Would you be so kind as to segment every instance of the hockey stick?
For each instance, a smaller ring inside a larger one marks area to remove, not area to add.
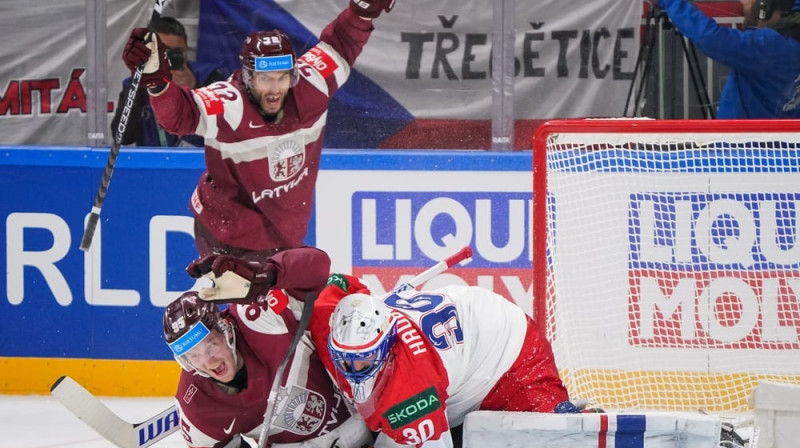
[[[102,402],[71,378],[63,376],[52,385],[51,392],[65,407],[105,438],[121,448],[146,448],[179,429],[179,418],[177,408],[173,405],[156,415],[136,424],[125,421],[107,407]],[[290,346],[278,368],[268,398],[265,420],[259,439],[259,447],[264,448],[267,438],[265,434],[269,429],[278,388],[288,359],[293,352],[308,323],[316,295],[307,298],[297,331]],[[471,248],[465,247],[453,255],[414,277],[412,280],[397,287],[390,293],[395,293],[416,287],[457,264],[465,261],[473,256]]]
[[[97,398],[78,383],[68,376],[62,376],[51,386],[51,394],[55,397],[69,410],[106,439],[121,448],[146,448],[168,436],[179,428],[179,418],[177,409],[174,405],[156,415],[136,424],[129,423],[121,418],[107,407]]]
[[[465,246],[457,252],[449,257],[439,262],[425,271],[416,276],[408,282],[400,285],[390,292],[389,294],[401,292],[410,289],[415,288],[439,274],[444,272],[456,264],[468,262],[472,255],[472,250],[470,246]]]
[[[90,247],[99,219],[100,214],[111,179],[122,141],[132,109],[133,109],[143,72],[144,64],[136,68],[131,80],[125,105],[121,113],[115,136],[109,152],[103,175],[94,200],[93,206],[89,215],[80,245],[81,251],[88,251]],[[156,21],[160,18],[165,0],[156,0],[148,27],[152,29]]]
[[[265,448],[267,444],[268,434],[274,412],[275,401],[287,361],[294,352],[296,346],[308,324],[313,306],[313,301],[317,298],[314,293],[310,303],[307,297],[297,331],[292,341],[289,349],[280,363],[269,394],[263,424],[258,439],[258,448]],[[472,252],[470,247],[466,246],[454,254],[414,277],[408,282],[400,285],[388,294],[392,294],[415,288],[448,269],[454,265],[465,261],[471,258]]]
[[[289,347],[276,370],[268,397],[264,417],[264,421],[261,429],[259,433],[258,444],[258,448],[265,448],[268,434],[274,412],[274,407],[280,385],[282,381],[283,374],[290,358],[294,353],[297,345],[308,327],[313,309],[313,304],[317,297],[318,293],[311,293],[306,298],[304,302],[304,306],[298,326]]]

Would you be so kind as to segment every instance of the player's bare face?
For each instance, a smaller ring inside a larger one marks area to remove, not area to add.
[[[233,350],[227,345],[224,335],[220,332],[214,329],[206,338],[184,355],[191,365],[200,371],[221,382],[229,382],[233,379],[239,367],[234,362]]]
[[[282,109],[291,84],[292,77],[290,71],[275,71],[271,72],[255,72],[252,77],[251,92],[254,97],[257,101],[261,109],[262,114],[269,115],[275,115]]]

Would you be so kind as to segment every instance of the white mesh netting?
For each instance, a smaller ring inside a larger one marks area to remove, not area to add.
[[[554,122],[541,127],[534,142],[534,233],[535,317],[545,328],[569,394],[608,409],[637,410],[746,411],[747,398],[760,379],[800,383],[800,240],[800,126],[773,122],[597,121]]]

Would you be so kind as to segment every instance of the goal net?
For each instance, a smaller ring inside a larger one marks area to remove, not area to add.
[[[534,138],[533,257],[534,283],[534,316],[552,343],[557,364],[571,397],[585,399],[608,410],[674,410],[718,412],[747,410],[747,397],[760,380],[800,383],[800,172],[800,124],[789,121],[624,120],[569,120],[548,122],[538,129]]]

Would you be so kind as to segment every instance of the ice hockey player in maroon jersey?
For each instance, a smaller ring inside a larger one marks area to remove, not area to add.
[[[258,439],[275,372],[296,333],[304,297],[323,288],[330,268],[330,260],[324,252],[314,248],[304,247],[278,252],[264,265],[254,266],[229,256],[214,256],[189,265],[192,274],[216,277],[220,285],[199,292],[187,292],[166,307],[163,318],[165,340],[183,369],[175,397],[179,411],[183,436],[190,447],[236,448],[249,446],[241,436]],[[269,436],[270,447],[300,448],[361,447],[371,442],[371,435],[360,418],[351,417],[344,399],[336,390],[309,338],[305,334],[287,365],[282,385],[277,395]],[[215,291],[232,277],[240,279],[235,271],[248,277],[245,294],[223,311],[217,308]]]
[[[310,327],[313,341],[327,369],[347,398],[353,403],[371,430],[380,432],[374,446],[380,448],[411,446],[430,448],[449,448],[460,446],[450,429],[461,425],[467,413],[478,410],[553,412],[581,412],[570,401],[558,374],[550,345],[521,308],[494,292],[483,288],[451,285],[432,291],[409,290],[391,295],[384,300],[371,296],[369,290],[355,277],[334,273],[316,301]]]
[[[307,232],[330,98],[349,77],[350,69],[373,31],[372,19],[392,9],[395,0],[351,0],[348,7],[321,31],[319,43],[297,59],[287,35],[278,30],[252,32],[244,41],[240,55],[242,67],[227,81],[192,90],[170,83],[170,70],[164,45],[142,27],[133,30],[123,53],[123,60],[131,70],[145,63],[142,82],[147,88],[158,123],[166,130],[177,135],[196,134],[205,137],[205,170],[189,202],[195,218],[195,235],[198,251],[201,257],[213,252],[240,255],[262,262],[278,249],[301,246]]]

